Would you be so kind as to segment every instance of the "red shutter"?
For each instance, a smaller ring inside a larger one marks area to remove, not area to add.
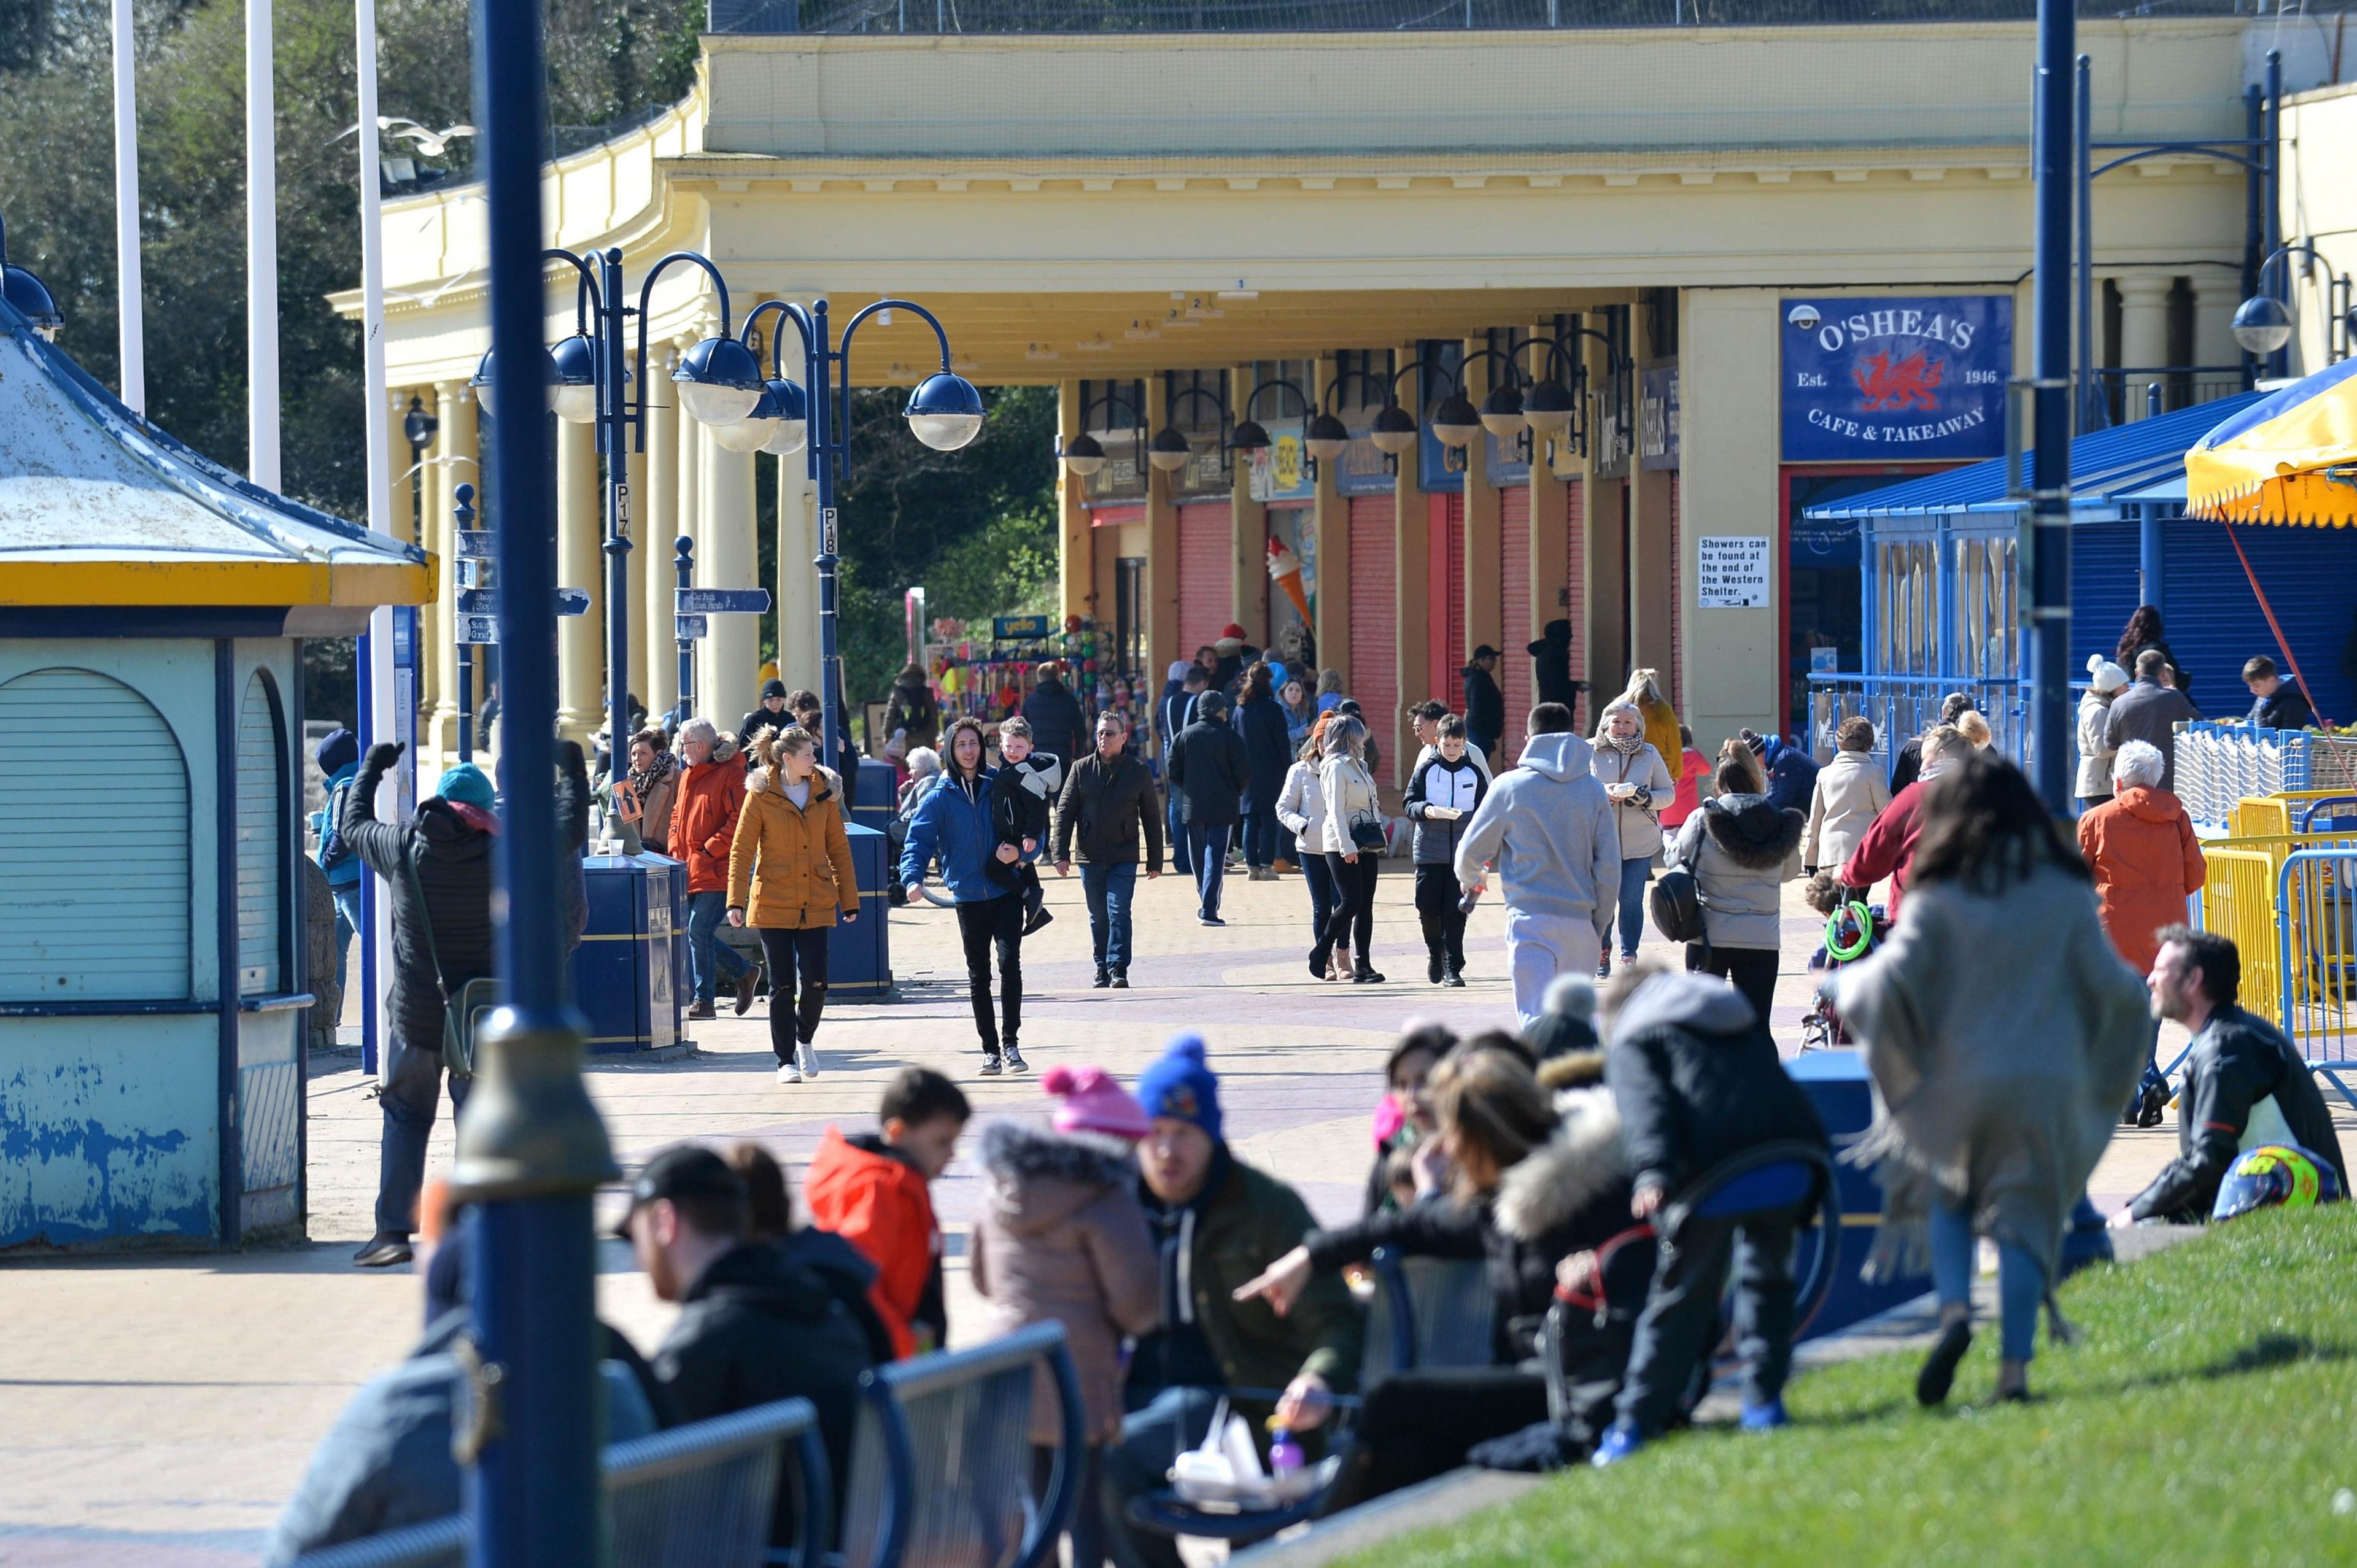
[[[1465,608],[1465,501],[1461,492],[1432,495],[1427,553],[1431,597],[1427,616],[1427,695],[1442,702],[1453,712],[1462,712],[1461,671],[1468,652]]]
[[[1586,635],[1590,613],[1585,573],[1586,513],[1583,480],[1573,480],[1565,485],[1566,539],[1566,615],[1573,626],[1569,658],[1570,672],[1575,681],[1586,682]],[[1575,701],[1575,728],[1584,735],[1587,726]]]
[[[1671,705],[1683,715],[1686,706],[1683,685],[1682,624],[1683,615],[1681,584],[1682,555],[1679,474],[1674,469],[1669,475],[1670,556],[1669,581],[1671,643],[1671,661],[1668,674]]]
[[[1526,486],[1511,486],[1500,491],[1501,639],[1500,665],[1505,709],[1501,755],[1510,758],[1519,756],[1528,712],[1534,701],[1534,665],[1525,650],[1534,636],[1532,627],[1533,585],[1530,570],[1530,489]]]
[[[1349,502],[1349,667],[1345,673],[1348,693],[1357,700],[1387,760],[1399,697],[1397,673],[1395,532],[1396,503],[1393,497],[1352,497]]]
[[[1196,649],[1215,642],[1232,615],[1232,584],[1231,572],[1232,508],[1229,502],[1183,505],[1177,509],[1179,658],[1191,659]]]

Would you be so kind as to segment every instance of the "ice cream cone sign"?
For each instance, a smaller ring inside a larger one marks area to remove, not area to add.
[[[1302,565],[1295,553],[1280,540],[1271,537],[1267,542],[1267,568],[1274,584],[1282,588],[1306,623],[1311,618],[1310,607],[1302,579]]]

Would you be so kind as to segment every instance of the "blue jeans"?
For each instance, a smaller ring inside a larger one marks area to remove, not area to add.
[[[331,887],[336,911],[335,950],[336,953],[336,979],[339,994],[346,989],[348,947],[361,925],[361,882],[357,879],[349,885]]]
[[[1271,866],[1277,856],[1279,826],[1274,810],[1255,810],[1243,812],[1241,826],[1241,842],[1247,865],[1255,870]]]
[[[713,1003],[723,972],[731,984],[751,966],[735,950],[718,939],[717,931],[726,914],[727,894],[722,890],[690,893],[688,927],[694,979],[694,999],[700,1004]]]
[[[1179,1387],[1161,1391],[1126,1414],[1119,1440],[1103,1452],[1103,1498],[1112,1559],[1122,1568],[1178,1568],[1181,1561],[1174,1540],[1128,1524],[1125,1507],[1131,1498],[1168,1487],[1168,1473],[1178,1453],[1202,1442],[1220,1396],[1215,1389]]]
[[[1216,918],[1220,913],[1220,900],[1223,883],[1226,854],[1233,828],[1232,824],[1209,825],[1190,823],[1186,826],[1186,843],[1199,892],[1201,915]]]
[[[2003,1359],[2026,1362],[2033,1358],[2037,1313],[2045,1293],[2044,1272],[2036,1259],[2023,1249],[2008,1243],[1999,1243],[2000,1344]],[[1976,1262],[1976,1240],[1967,1205],[1947,1206],[1934,1202],[1929,1216],[1929,1240],[1935,1291],[1942,1306],[1970,1303]]]
[[[1115,864],[1085,864],[1081,867],[1084,896],[1090,917],[1095,965],[1101,970],[1125,972],[1131,960],[1131,908],[1138,865],[1133,861]]]
[[[1191,876],[1194,873],[1194,862],[1190,853],[1187,826],[1183,820],[1181,797],[1175,788],[1169,793],[1166,810],[1167,841],[1170,847],[1173,866],[1179,874]]]
[[[1646,889],[1651,864],[1651,856],[1622,859],[1620,865],[1620,876],[1617,897],[1618,912],[1619,950],[1624,956],[1634,955],[1644,928]],[[1609,928],[1602,934],[1608,943],[1615,933]]]
[[[1297,861],[1309,893],[1313,922],[1313,945],[1323,941],[1333,906],[1333,886],[1324,854],[1312,847],[1304,847]]]

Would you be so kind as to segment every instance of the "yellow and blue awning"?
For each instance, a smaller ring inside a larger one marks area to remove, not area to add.
[[[2186,454],[2187,509],[2190,515],[2224,521],[2337,527],[2357,525],[2357,360],[2348,360],[2274,392],[2222,422]]]

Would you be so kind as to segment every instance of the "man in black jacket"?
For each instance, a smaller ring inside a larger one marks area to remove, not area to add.
[[[1022,703],[1021,714],[1032,728],[1035,746],[1068,763],[1078,755],[1082,730],[1082,715],[1080,702],[1062,678],[1064,666],[1052,661],[1042,668],[1038,683]]]
[[[1110,710],[1099,715],[1095,729],[1095,752],[1071,768],[1057,804],[1053,858],[1059,876],[1069,875],[1074,835],[1077,828],[1084,892],[1091,919],[1095,964],[1094,987],[1128,988],[1126,972],[1131,955],[1131,913],[1141,831],[1146,846],[1146,876],[1157,879],[1163,867],[1162,820],[1152,779],[1142,762],[1126,753],[1129,727],[1119,713]]]
[[[1784,1069],[1765,1021],[1739,993],[1706,974],[1672,973],[1653,961],[1625,969],[1606,993],[1607,1080],[1617,1103],[1633,1176],[1632,1216],[1666,1227],[1664,1213],[1697,1196],[1696,1180],[1733,1155],[1777,1143],[1827,1147],[1827,1135],[1808,1100]],[[1766,1430],[1786,1423],[1781,1394],[1790,1367],[1794,1290],[1788,1264],[1797,1220],[1812,1193],[1780,1193],[1748,1213],[1683,1215],[1674,1240],[1665,1236],[1644,1310],[1638,1322],[1616,1420],[1594,1457],[1599,1466],[1623,1458],[1665,1429],[1716,1332],[1717,1306],[1731,1259],[1737,1270],[1738,1348],[1750,1365],[1741,1419],[1747,1430]]]
[[[889,1357],[889,1345],[866,1297],[874,1274],[847,1247],[759,1243],[748,1240],[748,1192],[741,1177],[714,1151],[694,1144],[676,1144],[650,1159],[633,1186],[631,1208],[617,1233],[629,1240],[659,1299],[679,1303],[681,1311],[653,1359],[653,1369],[679,1422],[694,1422],[796,1396],[810,1400],[816,1410],[832,1474],[837,1520],[841,1520],[861,1375]],[[794,1545],[793,1488],[781,1484],[777,1492],[771,1544]]]
[[[762,733],[791,727],[798,722],[796,715],[788,711],[788,689],[781,680],[772,678],[763,683],[759,706],[746,714],[737,735],[738,750],[749,757],[754,740]]]
[[[1167,690],[1156,712],[1166,782],[1169,758],[1178,737],[1194,720],[1194,703],[1209,687],[1210,671],[1200,660],[1181,668],[1174,691]],[[1167,838],[1173,865],[1182,875],[1194,875],[1194,865],[1187,840],[1180,793],[1175,787],[1168,789],[1166,812]]]
[[[1188,857],[1191,861],[1200,894],[1199,920],[1207,926],[1224,926],[1219,913],[1228,843],[1241,816],[1241,800],[1251,777],[1244,742],[1229,723],[1229,700],[1219,691],[1206,691],[1196,700],[1193,718],[1173,743],[1165,771],[1175,798],[1179,800],[1185,827]]]
[[[385,999],[385,1079],[380,1096],[383,1122],[374,1234],[353,1256],[360,1267],[381,1267],[410,1261],[427,1149],[441,1091],[447,997],[493,971],[491,844],[497,829],[492,782],[470,763],[451,768],[407,822],[382,822],[375,817],[375,799],[384,775],[403,753],[400,744],[382,743],[371,748],[346,801],[341,834],[368,868],[390,885],[394,972]],[[455,1079],[449,1083],[454,1114],[466,1100],[467,1082]]]
[[[2237,1005],[2241,965],[2235,945],[2223,936],[2178,926],[2166,929],[2147,984],[2156,1015],[2183,1023],[2195,1032],[2188,1052],[2179,1122],[2179,1155],[2112,1221],[2115,1226],[2157,1219],[2198,1223],[2208,1220],[2220,1187],[2242,1147],[2288,1140],[2331,1165],[2347,1194],[2351,1176],[2328,1109],[2308,1065],[2276,1026]]]
[[[1496,749],[1504,731],[1504,701],[1494,673],[1500,658],[1498,650],[1485,643],[1478,647],[1462,671],[1465,703],[1464,716],[1471,745],[1486,757]]]
[[[1568,709],[1576,709],[1578,693],[1587,688],[1587,683],[1573,677],[1570,672],[1571,628],[1568,619],[1559,618],[1546,622],[1542,638],[1528,644],[1525,650],[1534,660],[1535,703],[1557,703]]]

